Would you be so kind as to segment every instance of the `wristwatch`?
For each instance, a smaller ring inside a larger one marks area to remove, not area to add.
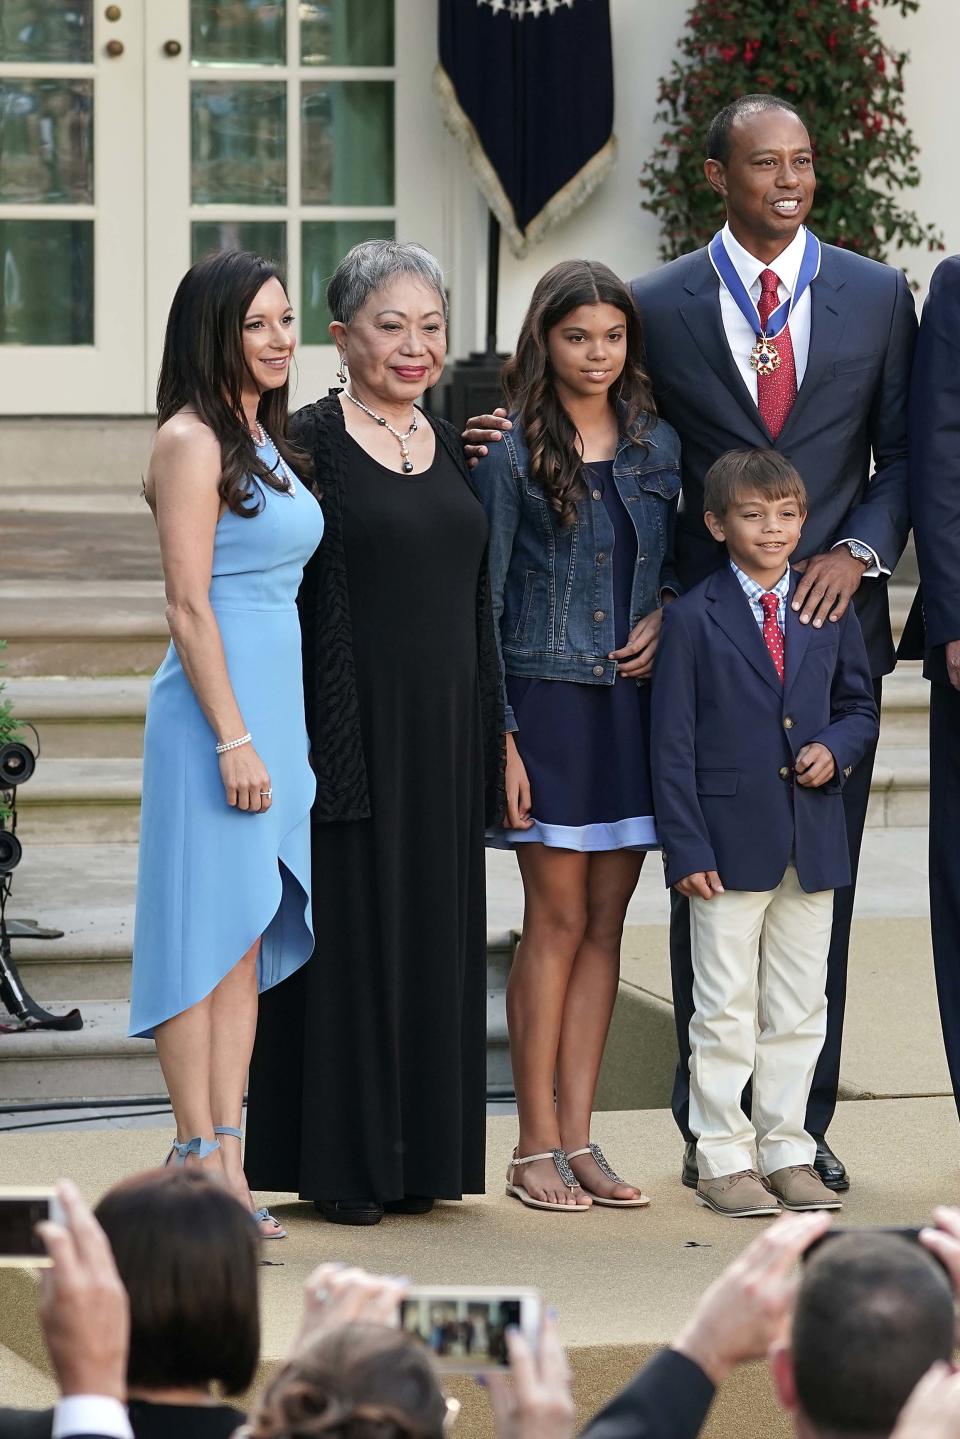
[[[868,568],[875,563],[875,557],[871,549],[862,543],[855,540],[846,540],[846,545],[853,557],[861,562]]]

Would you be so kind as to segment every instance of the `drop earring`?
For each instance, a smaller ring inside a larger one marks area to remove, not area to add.
[[[339,356],[339,367],[337,373],[337,378],[341,386],[345,386],[347,382],[346,365],[345,355],[341,353]]]

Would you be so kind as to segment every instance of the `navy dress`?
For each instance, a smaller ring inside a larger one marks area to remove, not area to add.
[[[618,677],[612,686],[514,676],[506,674],[507,695],[519,727],[514,739],[530,780],[534,825],[527,830],[493,829],[487,831],[487,846],[499,848],[534,842],[577,851],[644,850],[658,847],[653,811],[649,756],[650,694],[648,682]],[[625,644],[630,629],[631,587],[637,552],[636,532],[613,480],[613,461],[584,464],[590,490],[599,489],[614,530],[612,573],[616,648]]]

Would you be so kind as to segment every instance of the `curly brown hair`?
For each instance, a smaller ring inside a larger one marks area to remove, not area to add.
[[[421,1343],[405,1333],[376,1325],[354,1324],[343,1326],[326,1335],[288,1361],[268,1385],[242,1432],[245,1439],[388,1439],[442,1439],[447,1408],[429,1354]]]
[[[609,404],[616,409],[621,433],[640,442],[656,412],[651,385],[644,367],[641,319],[629,289],[606,265],[596,261],[572,260],[556,264],[537,282],[520,333],[515,353],[503,368],[502,381],[511,413],[516,413],[522,424],[530,457],[531,472],[541,485],[561,525],[571,525],[576,519],[577,500],[585,494],[579,433],[559,399],[553,382],[547,344],[549,332],[572,311],[582,305],[609,304],[623,313],[626,327],[626,359],[619,381],[608,389]]]
[[[188,404],[215,435],[221,448],[222,464],[219,491],[222,502],[240,517],[254,517],[264,506],[259,484],[281,491],[287,488],[285,476],[270,468],[258,455],[244,419],[241,396],[246,370],[242,337],[244,319],[260,287],[274,277],[287,289],[279,269],[269,261],[246,251],[225,251],[208,256],[192,266],[178,285],[168,317],[157,394],[158,427]],[[262,393],[257,417],[274,442],[280,457],[303,479],[310,477],[310,460],[287,439],[288,387],[287,383]]]

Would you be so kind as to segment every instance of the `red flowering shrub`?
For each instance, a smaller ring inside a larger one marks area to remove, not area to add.
[[[659,85],[657,120],[665,126],[662,138],[645,167],[640,182],[647,195],[643,205],[661,221],[661,257],[667,261],[706,243],[722,222],[723,206],[703,177],[704,144],[710,120],[721,107],[741,93],[778,92],[798,108],[810,129],[818,183],[814,214],[815,228],[822,239],[883,260],[892,246],[925,244],[932,249],[943,248],[940,233],[901,205],[901,191],[918,185],[917,149],[903,109],[903,69],[908,57],[882,43],[874,11],[892,4],[904,15],[918,10],[919,0],[706,0],[697,0],[688,15],[677,58]]]

